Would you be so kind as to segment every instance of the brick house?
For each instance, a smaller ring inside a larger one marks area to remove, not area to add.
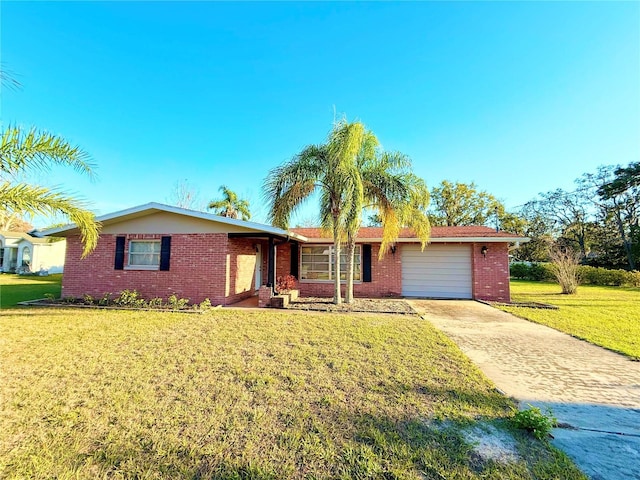
[[[145,298],[166,297],[172,294],[198,302],[208,297],[213,304],[229,305],[254,295],[261,285],[273,286],[278,277],[291,274],[296,277],[301,296],[329,296],[333,295],[332,240],[322,236],[321,230],[303,228],[284,230],[269,226],[156,203],[151,203],[99,217],[102,228],[97,248],[86,259],[81,259],[82,246],[77,228],[73,225],[50,229],[43,234],[67,238],[66,262],[62,285],[64,298],[89,294],[95,297],[134,288]],[[405,229],[381,260],[378,256],[381,238],[381,228],[362,228],[357,238],[354,293],[361,297],[403,296],[445,298],[460,298],[509,301],[509,279],[508,250],[510,244],[528,239],[486,227],[433,227],[429,245],[423,251],[411,230]]]

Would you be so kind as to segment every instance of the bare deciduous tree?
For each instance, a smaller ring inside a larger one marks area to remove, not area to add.
[[[581,257],[580,252],[576,252],[570,247],[561,245],[556,242],[549,248],[549,256],[551,260],[551,270],[562,289],[562,294],[576,294],[579,281],[578,268]]]
[[[174,185],[173,189],[167,199],[168,202],[172,205],[182,208],[194,210],[204,210],[205,204],[200,200],[200,196],[198,190],[186,180],[178,180]]]

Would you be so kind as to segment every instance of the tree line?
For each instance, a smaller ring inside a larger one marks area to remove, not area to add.
[[[578,252],[582,264],[613,269],[637,270],[640,260],[640,161],[624,166],[612,165],[599,167],[596,172],[586,173],[575,180],[576,187],[571,191],[559,189],[543,193],[523,206],[518,213],[520,221],[515,232],[531,237],[531,242],[522,245],[516,253],[518,259],[532,262],[549,261],[548,246],[551,241]]]

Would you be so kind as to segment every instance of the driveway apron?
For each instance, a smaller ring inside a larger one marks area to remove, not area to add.
[[[586,474],[595,480],[640,480],[640,363],[544,326],[530,322],[474,301],[410,300],[411,305],[425,318],[450,337],[495,384],[500,390],[520,401],[523,409],[529,404],[545,409],[549,406],[560,423],[568,425],[553,430],[553,444],[567,453]]]

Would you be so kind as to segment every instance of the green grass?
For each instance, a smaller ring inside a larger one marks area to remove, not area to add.
[[[460,426],[481,419],[502,425],[514,408],[445,336],[415,316],[316,314],[268,311],[260,312],[225,310],[200,315],[119,311],[29,308],[5,311],[0,320],[0,426],[0,478],[125,478],[308,479],[319,478],[450,479],[482,479],[585,478],[562,453],[523,434],[515,433],[524,460],[508,465],[478,460],[459,432]]]
[[[52,294],[59,298],[61,291],[61,280],[62,274],[57,274],[46,276],[25,276],[13,274],[0,274],[0,308],[8,308],[14,306],[19,302],[29,300],[44,298],[45,294]]]
[[[577,295],[561,295],[559,285],[548,283],[514,280],[511,283],[512,302],[540,302],[558,306],[559,310],[550,310],[515,307],[499,307],[522,318],[546,325],[586,341],[626,355],[635,359],[640,359],[640,288],[611,287],[584,285],[579,286]]]

